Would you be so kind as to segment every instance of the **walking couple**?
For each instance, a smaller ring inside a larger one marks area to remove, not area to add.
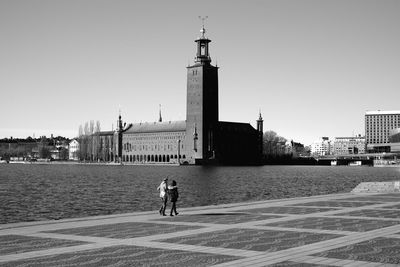
[[[178,198],[179,197],[177,184],[175,180],[173,180],[171,185],[168,185],[168,178],[165,178],[157,189],[158,190],[160,191],[160,197],[162,201],[162,205],[159,211],[160,215],[166,216],[165,212],[167,204],[168,199],[168,195],[169,195],[172,205],[170,213],[170,216],[174,216],[173,213],[174,212],[176,216],[178,213],[176,210],[176,202]]]

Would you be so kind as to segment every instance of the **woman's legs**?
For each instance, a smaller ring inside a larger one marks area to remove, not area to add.
[[[170,215],[173,216],[173,212],[175,212],[175,215],[178,215],[178,212],[176,210],[176,202],[172,202],[172,205]]]
[[[166,216],[165,212],[167,203],[167,197],[163,197],[165,198],[161,198],[162,202],[162,205],[159,212],[164,216]]]
[[[172,202],[172,208],[171,206],[170,216],[173,216],[173,211],[176,210],[176,202]]]

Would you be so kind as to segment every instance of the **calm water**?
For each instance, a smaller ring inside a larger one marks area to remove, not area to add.
[[[180,194],[178,207],[185,207],[273,199],[333,193],[350,192],[359,182],[377,181],[400,180],[400,168],[301,166],[224,167],[174,166],[109,166],[87,165],[56,165],[0,164],[0,223],[79,217],[93,215],[100,215],[139,211],[156,210],[160,207],[157,188],[162,179],[166,176],[177,181]]]

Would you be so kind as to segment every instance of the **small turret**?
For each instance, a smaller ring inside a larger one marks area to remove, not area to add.
[[[206,64],[210,64],[211,60],[209,53],[209,50],[208,45],[211,41],[205,35],[206,31],[204,27],[204,20],[209,17],[205,16],[207,17],[202,18],[200,17],[198,18],[202,19],[203,23],[202,27],[200,31],[201,35],[195,42],[197,43],[197,51],[195,59],[196,64],[197,63]]]
[[[161,103],[159,106],[159,118],[158,122],[162,122],[161,108]]]
[[[259,117],[257,121],[257,131],[261,132],[262,134],[263,132],[263,119],[261,113],[261,111],[259,111]]]
[[[263,119],[261,113],[261,109],[259,112],[259,117],[257,121],[257,127],[259,143],[258,145],[260,161],[262,159],[263,155],[263,134],[264,136],[263,129]]]

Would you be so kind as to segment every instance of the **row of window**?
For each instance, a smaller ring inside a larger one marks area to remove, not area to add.
[[[134,141],[139,141],[158,140],[181,140],[185,137],[184,136],[183,134],[169,133],[163,133],[162,135],[148,134],[150,135],[142,136],[130,136],[126,137],[127,140]]]
[[[179,155],[174,154],[170,155],[123,155],[122,157],[122,161],[125,162],[137,163],[150,162],[155,162],[168,163],[172,161],[176,161],[178,158],[181,159],[186,159],[186,155]]]
[[[168,151],[177,150],[177,145],[175,144],[149,144],[144,144],[134,145],[130,143],[124,143],[123,146],[123,150],[127,152],[136,151]],[[181,144],[181,148],[183,151],[184,147],[183,143],[181,143]]]
[[[387,139],[367,139],[367,143],[376,143],[374,144],[379,143],[389,143]]]
[[[394,115],[368,115],[367,114],[366,119],[390,119],[388,118],[393,119],[400,118],[400,115],[398,114]]]
[[[386,136],[390,133],[387,131],[376,131],[378,132],[374,131],[369,131],[371,132],[367,132],[366,136],[377,135],[384,135]]]
[[[400,122],[400,120],[376,120],[378,121],[372,120],[366,120],[366,123],[369,124],[395,124]]]

